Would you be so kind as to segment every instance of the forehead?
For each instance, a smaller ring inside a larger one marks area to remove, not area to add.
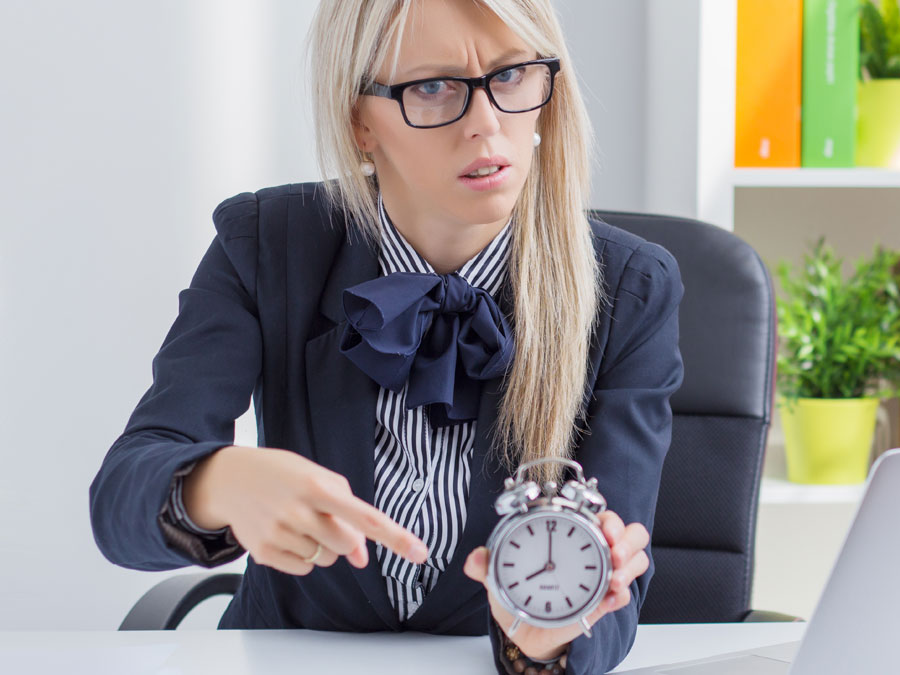
[[[535,57],[535,51],[506,25],[498,16],[475,0],[417,0],[411,4],[402,38],[397,63],[397,79],[408,79],[436,74],[450,75],[457,74],[480,75],[501,60],[508,62],[512,59],[524,60]],[[383,73],[389,73],[397,36],[388,45]]]

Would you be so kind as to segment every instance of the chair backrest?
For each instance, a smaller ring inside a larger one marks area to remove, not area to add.
[[[741,621],[750,608],[757,508],[762,467],[774,393],[776,324],[771,276],[754,249],[729,231],[689,218],[591,209],[590,216],[626,230],[665,247],[678,261],[685,289],[679,315],[680,345],[684,363],[684,384],[671,400],[674,418],[672,443],[663,468],[652,541],[652,551],[656,569],[639,619],[644,623]]]

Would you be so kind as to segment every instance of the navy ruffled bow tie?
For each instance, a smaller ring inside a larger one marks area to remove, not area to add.
[[[397,272],[344,289],[343,306],[348,321],[341,338],[340,351],[381,386],[399,393],[407,382],[406,408],[433,403],[428,410],[431,426],[440,427],[477,418],[480,390],[477,380],[486,380],[503,374],[514,354],[514,341],[511,329],[496,303],[486,290],[472,286],[456,272],[443,275]]]

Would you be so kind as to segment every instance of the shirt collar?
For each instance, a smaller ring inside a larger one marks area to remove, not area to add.
[[[482,288],[495,297],[502,284],[508,265],[512,217],[502,230],[479,252],[460,267],[456,272],[472,286]],[[379,263],[382,276],[398,272],[428,273],[437,274],[433,268],[412,246],[396,228],[388,216],[383,204],[381,191],[378,195],[378,206],[382,234],[379,255]]]

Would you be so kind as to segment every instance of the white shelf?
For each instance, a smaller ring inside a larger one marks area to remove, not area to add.
[[[880,168],[857,167],[853,168],[736,168],[732,170],[732,184],[736,187],[789,187],[860,188],[900,188],[900,171]]]
[[[763,477],[760,490],[760,502],[766,504],[855,504],[859,502],[864,492],[864,483],[853,485],[806,485],[793,483],[784,479]]]
[[[734,141],[735,137],[737,50],[737,0],[701,0],[687,5],[659,0],[648,0],[648,91],[646,119],[647,151],[645,186],[645,203],[648,211],[695,218],[733,231],[737,188],[900,188],[900,170],[874,167],[820,168],[735,168]],[[670,40],[673,29],[685,39]]]

